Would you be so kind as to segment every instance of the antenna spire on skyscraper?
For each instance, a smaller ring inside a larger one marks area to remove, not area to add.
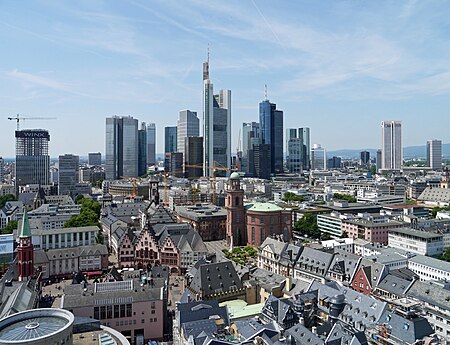
[[[267,94],[267,84],[265,84],[264,87],[264,100],[267,100],[268,99]]]

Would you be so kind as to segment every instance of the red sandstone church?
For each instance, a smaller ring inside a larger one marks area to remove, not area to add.
[[[227,231],[227,244],[259,246],[264,242],[265,238],[272,236],[280,236],[285,241],[289,241],[292,237],[292,210],[284,209],[272,203],[267,203],[257,202],[244,205],[244,191],[240,186],[240,174],[234,171],[231,175],[229,180],[230,184],[225,203],[227,211],[227,223],[226,227]]]

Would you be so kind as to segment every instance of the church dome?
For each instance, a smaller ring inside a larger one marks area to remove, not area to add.
[[[240,174],[237,172],[233,172],[230,176],[230,180],[239,180],[240,178]]]

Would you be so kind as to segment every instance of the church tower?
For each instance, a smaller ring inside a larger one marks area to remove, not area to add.
[[[24,206],[24,211],[23,215],[22,222],[19,234],[17,252],[18,276],[18,281],[26,281],[32,277],[34,273],[34,254],[32,242],[32,237],[28,217],[26,208]]]
[[[247,243],[246,235],[247,233],[246,228],[245,209],[243,201],[244,197],[244,190],[240,186],[240,174],[234,171],[229,178],[229,188],[227,192],[227,197],[225,201],[225,205],[227,212],[226,233],[227,245],[242,245]]]

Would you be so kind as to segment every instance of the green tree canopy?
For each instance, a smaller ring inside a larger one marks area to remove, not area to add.
[[[16,201],[16,199],[14,195],[10,194],[5,194],[7,195],[1,195],[0,198],[0,208],[3,208],[5,206],[6,202],[11,201]]]
[[[81,210],[79,215],[74,215],[65,223],[64,227],[72,227],[95,226],[100,226],[99,221],[101,211],[101,207],[100,203],[82,197],[76,199],[76,203],[81,205]]]
[[[2,230],[1,228],[1,234],[9,234],[13,233],[13,230],[17,229],[18,225],[18,221],[16,220],[12,220],[14,221],[10,221]]]
[[[302,202],[305,200],[304,197],[296,195],[295,193],[289,192],[285,192],[283,197],[282,200],[282,201],[287,202]]]
[[[357,199],[353,196],[344,194],[334,193],[333,195],[333,199],[343,200],[354,203],[355,202],[357,202]]]

